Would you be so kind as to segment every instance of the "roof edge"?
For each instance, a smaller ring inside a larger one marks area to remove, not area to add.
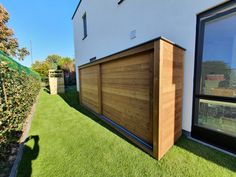
[[[79,8],[82,1],[83,0],[80,0],[80,1],[77,6],[75,10],[71,19],[73,20]]]

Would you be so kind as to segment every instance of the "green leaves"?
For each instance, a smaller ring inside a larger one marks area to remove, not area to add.
[[[0,50],[11,56],[16,57],[20,60],[21,60],[25,59],[23,58],[30,54],[28,50],[24,47],[25,48],[19,48],[19,44],[17,39],[14,36],[14,31],[7,26],[7,23],[9,19],[9,15],[6,9],[0,4]]]
[[[8,147],[8,143],[10,143],[17,138],[16,136],[16,132],[22,131],[22,127],[24,122],[27,117],[36,98],[39,92],[40,88],[40,78],[34,73],[29,73],[29,71],[23,70],[19,72],[16,68],[12,69],[11,65],[1,62],[3,56],[0,55],[0,159],[3,158],[2,154],[7,150],[6,147]]]

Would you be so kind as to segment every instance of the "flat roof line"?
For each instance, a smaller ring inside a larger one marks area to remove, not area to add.
[[[79,8],[82,1],[83,0],[80,0],[80,1],[77,6],[73,14],[72,19],[73,21],[74,16],[75,16],[77,11]]]

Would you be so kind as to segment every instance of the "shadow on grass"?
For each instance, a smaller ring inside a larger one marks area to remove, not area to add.
[[[198,143],[186,138],[181,138],[175,145],[185,150],[194,154],[199,157],[203,158],[218,165],[228,169],[234,172],[236,172],[236,158],[232,156],[228,155],[216,150]]]
[[[17,173],[17,176],[22,177],[30,177],[32,173],[32,161],[37,159],[39,152],[40,148],[39,147],[39,136],[37,135],[33,136],[29,136],[24,142],[24,154],[21,161],[20,166]],[[33,148],[30,147],[25,144],[26,142],[33,140],[34,140],[34,144]]]
[[[136,145],[130,140],[124,136],[108,124],[104,122],[104,121],[99,118],[94,114],[80,105],[79,96],[78,92],[76,90],[76,86],[71,86],[66,88],[66,93],[64,94],[60,94],[60,97],[71,107],[72,107],[89,118],[107,129],[121,138],[138,148],[140,148]]]
[[[0,137],[0,177],[9,176],[11,169],[11,168],[13,164],[17,153],[17,149],[19,148],[19,144],[18,141],[20,138],[22,134],[22,131],[18,131],[12,130],[10,131],[5,133],[4,136]]]
[[[45,90],[43,91],[47,93],[50,94],[50,91],[48,87],[46,87],[42,90]]]
[[[236,172],[236,158],[230,156],[205,146],[195,142],[184,137],[181,137],[179,141],[177,142],[176,146],[177,146],[194,154],[198,156],[214,163],[230,170],[234,172]],[[79,96],[76,90],[76,87],[68,87],[65,94],[60,94],[61,97],[67,104],[88,117],[102,126],[106,128],[110,131],[114,133],[128,142],[136,147],[138,147],[136,145],[109,125],[105,123],[105,122],[101,120],[95,115],[86,109],[81,106],[80,107]]]

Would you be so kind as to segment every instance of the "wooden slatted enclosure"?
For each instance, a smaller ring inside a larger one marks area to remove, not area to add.
[[[81,102],[86,106],[92,110],[96,112],[99,112],[99,90],[98,83],[101,81],[98,81],[99,71],[99,65],[95,65],[84,69],[80,71],[81,84],[82,83],[83,83],[83,87],[81,87]]]
[[[157,39],[127,50],[81,66],[79,68],[80,101],[83,106],[87,108],[127,137],[141,148],[157,159],[161,159],[166,152],[171,148],[181,135],[182,131],[182,104],[183,86],[184,54],[185,49],[161,37]]]

